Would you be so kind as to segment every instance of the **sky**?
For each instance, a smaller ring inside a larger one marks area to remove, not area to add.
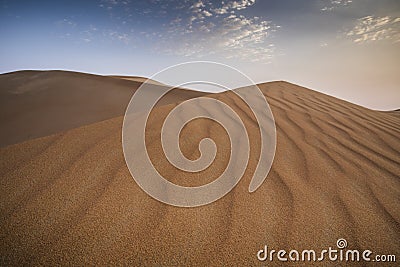
[[[136,0],[34,1],[0,0],[0,73],[30,69],[40,70],[59,69],[109,75],[114,74],[150,77],[165,68],[175,64],[196,60],[206,60],[227,64],[240,70],[256,82],[283,80],[304,86],[372,109],[391,110],[400,108],[400,0],[226,0],[222,1]]]

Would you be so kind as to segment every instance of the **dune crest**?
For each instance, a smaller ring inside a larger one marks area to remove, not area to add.
[[[130,99],[133,94],[144,81],[129,80],[76,72],[64,71],[18,71],[0,75],[0,120],[2,130],[0,134],[0,147],[18,143],[23,141],[48,135],[123,115]],[[177,89],[172,91],[161,100],[159,105],[163,105],[181,101],[203,95],[203,93],[189,90]],[[154,84],[151,89],[159,90],[158,85]]]

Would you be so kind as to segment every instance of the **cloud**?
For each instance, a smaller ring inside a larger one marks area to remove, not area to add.
[[[193,4],[191,7],[193,9],[204,7],[206,6],[204,5],[203,1],[198,1],[198,2]]]
[[[351,0],[326,0],[323,2],[327,2],[323,8],[320,10],[325,11],[332,11],[341,7],[349,6],[353,1]]]
[[[205,10],[204,9],[203,14],[208,17],[212,16],[212,13],[208,12],[210,11]]]
[[[223,14],[231,13],[235,11],[236,10],[242,10],[247,8],[255,4],[256,0],[242,0],[240,1],[222,1],[220,6],[212,8],[211,11],[213,13],[222,15]]]
[[[224,58],[236,58],[248,61],[253,61],[268,62],[273,55],[274,47],[269,37],[275,31],[279,28],[271,22],[257,17],[245,16],[236,13],[255,4],[255,0],[243,0],[241,1],[228,1],[222,2],[222,5],[216,6],[209,2],[197,1],[188,8],[189,12],[186,16],[173,19],[168,25],[167,34],[160,33],[162,37],[158,49],[160,52],[165,51],[170,54],[199,58],[218,55]]]
[[[241,1],[228,1],[223,7],[228,9],[232,9],[241,10],[253,5],[257,1],[253,0],[243,0]]]
[[[122,0],[101,0],[104,10],[111,6],[110,14],[115,14],[109,17],[119,24],[119,17],[127,23],[119,29],[120,34],[107,35],[109,39],[122,41],[128,44],[133,43],[137,44],[141,42],[133,38],[141,38],[146,45],[150,43],[157,52],[165,54],[184,56],[198,59],[210,57],[219,59],[236,58],[246,61],[252,61],[269,62],[274,50],[270,35],[279,28],[264,18],[244,15],[244,10],[250,8],[255,4],[257,0],[235,0],[213,1],[200,0],[192,1],[172,0],[168,1],[154,0],[139,1],[126,6]],[[126,16],[133,13],[140,14],[140,19],[152,21],[162,21],[158,27],[147,27],[142,33],[134,35],[130,32],[123,32],[130,24],[133,30],[136,20]],[[152,11],[144,13],[145,8]],[[167,11],[161,15],[160,11]]]
[[[103,0],[101,1],[103,4],[110,5],[126,5],[130,4],[131,0]]]
[[[395,42],[400,42],[400,17],[395,18],[395,17],[386,16],[382,17],[372,16],[367,16],[357,20],[353,28],[346,33],[348,37],[352,38],[355,43],[363,43],[377,41],[385,40],[389,40]]]
[[[57,25],[64,26],[75,27],[77,26],[77,22],[73,21],[73,20],[68,18],[64,18],[64,19],[57,21],[56,22]]]
[[[213,8],[213,12],[216,14],[222,14],[220,15],[225,14],[229,13],[228,12],[228,9],[226,8],[215,8],[214,10]]]

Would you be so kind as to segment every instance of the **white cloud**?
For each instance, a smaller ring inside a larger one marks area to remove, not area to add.
[[[227,7],[232,9],[236,9],[239,10],[244,9],[254,4],[255,4],[256,1],[254,0],[243,0],[241,1],[232,1],[227,3],[226,6]]]
[[[226,8],[216,8],[212,10],[214,11],[213,12],[217,14],[222,14],[220,15],[225,14],[229,13],[228,12],[228,9]]]
[[[357,20],[354,27],[346,33],[347,36],[352,38],[355,43],[362,43],[374,41],[386,40],[390,40],[394,42],[400,42],[400,18],[395,18],[388,16],[381,17],[371,16],[367,16]]]
[[[208,12],[210,11],[204,10],[203,9],[203,14],[207,17],[213,16],[212,15],[212,13]]]
[[[201,58],[218,55],[224,58],[238,58],[247,61],[253,61],[268,62],[272,56],[274,47],[269,38],[271,33],[279,27],[270,22],[259,17],[248,17],[240,14],[240,10],[247,8],[255,4],[255,0],[243,0],[241,1],[223,1],[220,6],[215,6],[209,2],[197,1],[188,8],[189,13],[186,17],[171,20],[166,34],[161,33],[161,40],[157,40],[159,51],[177,55],[197,58]]]
[[[160,28],[145,30],[138,38],[144,38],[144,43],[152,43],[157,52],[205,59],[209,56],[223,58],[237,58],[247,61],[269,62],[275,49],[269,35],[279,27],[261,17],[246,16],[242,14],[245,9],[250,8],[255,4],[257,0],[223,0],[219,2],[202,0],[190,1],[175,1],[148,0],[153,9],[151,14],[143,14],[145,10],[137,9],[132,5],[125,7],[122,0],[101,0],[103,8],[112,7],[110,14],[115,14],[114,10],[124,10],[128,7],[141,13],[148,18],[161,15],[157,10],[167,10],[172,11],[162,17],[167,21]],[[131,44],[135,36],[131,33],[127,34],[116,32],[109,32],[103,36],[110,40],[118,40]],[[124,17],[120,20],[125,21],[125,25],[129,25],[133,21],[128,17]],[[118,20],[118,16],[113,15],[111,19]],[[169,14],[178,14],[173,17]]]
[[[198,1],[198,2],[192,5],[191,8],[193,9],[205,7],[204,3],[202,2],[204,1]]]
[[[327,2],[325,6],[320,10],[324,11],[332,11],[338,8],[348,6],[354,1],[351,0],[326,0],[323,2]]]
[[[242,10],[247,8],[255,4],[256,0],[243,0],[239,1],[222,1],[222,5],[218,7],[213,8],[211,11],[216,14],[225,14],[234,12],[236,10]]]

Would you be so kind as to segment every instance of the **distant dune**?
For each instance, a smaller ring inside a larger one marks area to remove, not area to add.
[[[74,72],[60,71],[20,71],[0,75],[0,124],[2,130],[0,134],[0,147],[51,134],[123,115],[130,99],[133,94],[142,83],[142,81],[136,81]],[[177,102],[202,95],[200,92],[185,90],[178,94],[176,89],[162,99],[159,104],[165,104]],[[154,85],[154,90],[158,89],[158,85]]]
[[[368,249],[376,253],[400,255],[400,118],[392,113],[371,110],[286,82],[261,83],[260,88],[269,102],[276,121],[277,133],[277,150],[272,169],[264,183],[258,190],[250,194],[247,189],[259,156],[258,129],[247,107],[235,98],[232,92],[209,95],[232,105],[243,120],[249,133],[251,149],[250,161],[244,176],[232,192],[212,204],[196,208],[179,208],[166,205],[154,200],[141,190],[132,178],[125,164],[121,144],[122,115],[132,93],[140,83],[113,78],[74,73],[56,72],[24,72],[0,75],[2,120],[2,145],[18,142],[32,137],[45,136],[0,149],[0,265],[55,265],[208,266],[282,266],[282,262],[259,262],[255,254],[266,245],[272,249],[310,249],[321,250],[336,246],[336,239],[345,238],[351,249]],[[169,165],[162,152],[160,144],[160,127],[166,115],[178,102],[194,96],[194,92],[176,91],[174,95],[152,112],[146,135],[149,153],[158,170],[175,183],[190,186],[203,184],[212,180],[222,172],[229,158],[229,139],[221,126],[209,120],[199,120],[188,125],[183,130],[181,147],[184,154],[193,159],[199,156],[198,141],[205,137],[211,137],[219,147],[215,162],[207,169],[197,174],[184,173]],[[46,128],[27,136],[24,132],[39,126]],[[320,266],[344,264],[327,261]],[[305,262],[301,267],[321,264]],[[10,118],[18,119],[14,128]]]
[[[150,83],[157,85],[163,86],[165,84],[159,83],[161,82],[156,81],[146,78],[138,76],[108,76],[110,77],[122,79],[132,81],[143,83],[145,82]]]

